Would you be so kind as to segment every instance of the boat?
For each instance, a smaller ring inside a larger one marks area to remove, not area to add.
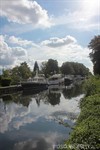
[[[29,78],[28,80],[24,81],[21,82],[21,83],[23,90],[34,90],[32,89],[37,90],[42,90],[47,89],[48,85],[48,83],[43,74],[38,74],[40,75],[36,74],[37,75],[33,78]]]
[[[60,85],[64,84],[64,76],[63,78],[61,74],[55,74],[51,76],[48,80],[48,84],[51,85]]]

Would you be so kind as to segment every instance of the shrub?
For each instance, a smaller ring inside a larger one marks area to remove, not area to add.
[[[69,145],[73,147],[73,150],[78,150],[93,149],[97,150],[100,149],[100,118],[99,120],[100,114],[100,76],[97,76],[90,78],[85,82],[86,96],[82,99],[80,103],[81,111],[81,112],[76,123],[76,125],[73,131],[70,136],[69,140],[65,141],[66,145]],[[67,148],[66,150],[72,150],[71,148]]]
[[[9,86],[11,82],[11,79],[9,78],[2,78],[1,81],[1,85],[4,86]]]
[[[86,81],[84,87],[85,85],[86,95],[87,96],[89,96],[95,94],[100,93],[100,76],[94,76],[92,77],[87,80]]]

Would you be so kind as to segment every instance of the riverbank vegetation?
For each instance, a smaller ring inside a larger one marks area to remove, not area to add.
[[[86,149],[90,150],[91,149],[100,149],[100,121],[99,116],[100,118],[100,77],[98,76],[94,77],[92,77],[85,81],[86,96],[81,100],[80,104],[81,112],[76,123],[75,129],[72,132],[70,136],[70,137],[66,143],[66,148],[63,149],[70,150],[74,149],[75,150]]]

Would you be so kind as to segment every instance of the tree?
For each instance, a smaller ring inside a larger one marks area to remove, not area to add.
[[[32,75],[31,71],[26,62],[22,62],[24,63],[21,63],[18,69],[19,75],[21,79],[27,79],[32,76]]]
[[[91,51],[92,49],[92,51],[89,55],[91,60],[93,63],[93,68],[94,74],[99,74],[100,76],[100,35],[96,36],[90,41],[90,42],[88,46]]]
[[[43,73],[46,77],[46,68],[47,62],[45,61],[41,63],[41,73]]]
[[[47,63],[46,64],[46,68],[45,72],[46,76],[52,75],[58,73],[59,71],[58,63],[57,60],[49,59]]]
[[[83,75],[81,76],[89,75],[89,69],[84,66],[83,64],[76,62],[64,62],[61,67],[60,69],[62,74],[67,75]]]
[[[18,84],[20,81],[20,77],[19,66],[15,66],[11,71],[11,74],[12,84]]]
[[[3,68],[2,73],[2,77],[9,78],[11,73],[11,70],[9,69],[4,70]]]
[[[66,75],[70,74],[74,74],[74,70],[71,62],[64,62],[61,67],[60,69],[62,73],[62,74]]]
[[[37,61],[35,61],[33,72],[34,73],[36,74],[36,71],[39,71],[39,67]]]
[[[32,76],[32,75],[31,71],[26,62],[24,62],[19,65],[21,66],[16,66],[11,70],[11,74],[12,84],[16,84],[20,82],[20,80],[27,79]]]

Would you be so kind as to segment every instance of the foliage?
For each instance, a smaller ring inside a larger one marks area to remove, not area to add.
[[[36,71],[39,71],[39,67],[37,61],[35,61],[34,65],[33,74],[36,74]]]
[[[80,104],[81,110],[81,112],[76,123],[76,125],[70,136],[70,137],[65,143],[67,146],[68,147],[69,145],[74,147],[73,148],[73,150],[88,149],[100,149],[100,128],[99,130],[100,124],[100,118],[99,120],[100,114],[100,77],[98,76],[94,77],[92,77],[85,82],[86,91],[86,96],[82,99]],[[66,150],[71,150],[72,148],[66,148],[68,149],[63,149]]]
[[[39,73],[42,73],[46,76],[44,77],[48,77],[52,75],[57,73],[61,73],[66,75],[67,74],[82,75],[82,76],[89,75],[89,71],[83,64],[72,62],[66,62],[62,64],[61,69],[58,65],[58,64],[57,60],[51,59],[47,60],[49,61],[42,62],[41,66],[41,70],[39,70],[39,67],[37,61],[35,61],[33,72],[32,73],[29,67],[26,62],[21,63],[20,66],[15,66],[14,68],[10,69],[3,70],[2,78],[3,77],[9,78],[10,77],[12,82],[10,83],[13,84],[18,84],[21,80],[30,78],[31,77],[35,75],[36,73],[37,68],[39,71]]]
[[[19,66],[17,66],[13,68],[11,72],[12,85],[13,84],[18,84],[20,81],[20,75],[19,70]]]
[[[17,66],[12,69],[11,74],[12,84],[17,84],[21,81],[19,80],[27,79],[32,76],[32,75],[31,71],[26,62],[24,62],[19,65],[21,66]]]
[[[93,65],[94,74],[99,74],[100,76],[100,35],[96,36],[91,40],[91,41],[88,46],[90,50],[91,48],[92,52],[90,54],[91,62],[92,60],[94,67]]]
[[[28,63],[25,62],[21,63],[18,69],[20,78],[23,79],[27,79],[32,76],[30,69],[27,64]]]
[[[100,132],[99,128],[100,122],[99,118],[100,114],[100,94],[95,94],[97,95],[90,96],[86,98],[85,99],[85,103],[83,100],[84,105],[82,105],[82,107],[80,115],[78,119],[76,127],[74,131],[73,131],[69,140],[72,143],[77,143],[75,144],[79,143],[78,144],[88,145],[90,149],[91,148],[94,147],[94,149],[98,149],[100,148],[100,144],[98,143],[100,143],[99,138],[100,140]]]
[[[89,75],[89,69],[84,66],[83,64],[75,62],[64,62],[61,67],[60,69],[62,73],[63,74],[68,75],[72,74],[70,75],[83,75],[81,76]]]
[[[59,69],[57,60],[50,59],[46,62],[42,63],[41,70],[45,75],[47,77],[56,73],[59,73]]]
[[[80,106],[81,106],[81,111],[80,115],[78,119],[78,122],[80,122],[85,119],[89,117],[90,116],[92,116],[96,118],[97,117],[99,119],[98,117],[100,116],[100,107],[99,109],[100,103],[100,94],[94,94],[96,95],[89,96],[85,98],[84,97],[84,101],[83,99]]]
[[[11,74],[11,70],[9,69],[4,70],[3,68],[2,72],[3,70],[3,74],[2,77],[7,78],[9,78]]]
[[[46,67],[47,61],[45,61],[41,63],[41,73],[43,73],[46,77]]]
[[[11,79],[9,78],[2,78],[1,81],[1,86],[9,86],[11,82]]]
[[[11,84],[17,84],[21,81],[19,80],[27,79],[32,76],[32,75],[31,71],[26,62],[24,62],[19,65],[21,66],[16,66],[12,69],[9,69],[3,70],[2,78],[10,78],[11,80]]]
[[[100,77],[98,76],[92,76],[92,77],[85,81],[84,87],[86,91],[86,96],[88,96],[99,93],[100,91]]]

